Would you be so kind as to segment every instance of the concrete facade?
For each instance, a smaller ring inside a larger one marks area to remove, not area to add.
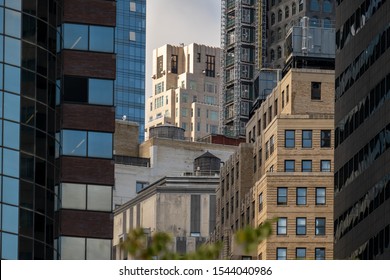
[[[146,118],[146,139],[149,139],[149,128],[165,124],[171,124],[185,129],[185,137],[190,140],[194,141],[211,133],[218,133],[219,115],[219,81],[218,74],[220,67],[220,49],[194,43],[187,46],[179,46],[165,45],[153,51],[153,74],[152,78],[153,90],[152,95],[147,99]]]
[[[187,176],[183,177],[165,177],[154,183],[148,188],[141,191],[137,197],[126,203],[116,210],[114,216],[113,259],[128,259],[129,255],[120,248],[120,242],[124,240],[128,232],[136,228],[142,228],[151,235],[156,232],[165,232],[171,234],[172,238],[172,242],[169,249],[173,252],[184,253],[194,251],[198,246],[206,241],[215,226],[215,189],[219,181],[219,176]]]
[[[221,183],[217,190],[217,224],[216,239],[224,242],[223,258],[242,258],[242,252],[233,242],[234,233],[247,225],[256,226],[269,219],[279,218],[278,222],[273,223],[273,235],[259,245],[258,250],[249,257],[256,259],[296,259],[300,258],[311,259],[333,259],[333,160],[334,144],[332,140],[333,130],[333,105],[334,71],[309,69],[291,69],[257,110],[247,125],[247,145],[244,150],[240,149],[231,159],[240,158],[239,164],[235,168],[241,172],[233,172],[232,166],[225,165],[221,171]],[[244,177],[250,182],[241,185],[237,179]],[[247,165],[245,169],[238,168],[242,163]],[[318,87],[312,87],[319,84],[320,96],[317,91]]]

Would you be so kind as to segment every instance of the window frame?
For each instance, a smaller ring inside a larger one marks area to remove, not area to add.
[[[285,160],[284,163],[284,172],[295,172],[295,160]],[[288,168],[287,167],[287,166],[290,162],[292,165],[292,169]]]
[[[307,205],[307,188],[305,187],[297,187],[296,190],[296,205],[300,206],[305,205]],[[299,200],[301,199],[304,198],[304,203],[303,203]],[[304,191],[304,195],[300,194],[300,191]]]
[[[287,217],[279,217],[277,223],[277,227],[276,234],[279,235],[287,235],[287,226],[288,221]]]
[[[312,148],[313,146],[312,140],[313,136],[313,131],[311,130],[302,130],[302,148]]]
[[[312,160],[302,160],[301,163],[301,172],[312,172]],[[310,168],[308,168],[304,165],[309,164],[310,164]]]
[[[295,148],[295,130],[285,130],[285,148]],[[292,144],[287,144],[290,143],[291,140],[292,142]],[[291,135],[289,136],[290,133],[292,133],[292,137]]]
[[[321,130],[321,134],[320,145],[321,148],[330,148],[331,146],[331,130]],[[329,136],[325,135],[328,133],[329,133]]]
[[[287,260],[287,247],[277,247],[276,250],[276,260]],[[280,253],[284,252],[283,253],[283,254]]]
[[[286,187],[277,187],[277,205],[287,205],[288,203],[288,188]],[[285,191],[285,193],[284,195],[280,192]]]
[[[296,248],[296,252],[295,256],[296,254],[296,259],[299,260],[305,260],[306,258],[307,249],[304,247],[298,247]],[[299,256],[298,251],[300,251],[301,249],[304,253],[304,256],[303,257]]]
[[[326,218],[324,217],[316,217],[315,220],[315,235],[318,236],[322,236],[326,235]],[[321,222],[321,224],[318,223]]]
[[[315,249],[315,260],[325,260],[326,258],[326,251],[324,247],[318,247],[316,248]]]
[[[326,188],[324,187],[316,187],[315,193],[315,197],[316,205],[326,205]],[[323,196],[319,194],[319,191],[322,190],[324,191],[324,195]],[[319,202],[322,197],[324,201],[325,202],[321,203]]]
[[[320,160],[320,171],[323,172],[331,172],[331,160]],[[325,169],[323,165],[326,165],[327,162],[328,164],[326,167],[326,168]],[[327,166],[329,167],[328,169]]]
[[[307,218],[305,217],[297,217],[296,220],[296,235],[307,235]],[[300,224],[300,222],[304,222],[304,224]]]

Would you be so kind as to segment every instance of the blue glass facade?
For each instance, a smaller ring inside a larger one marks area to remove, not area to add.
[[[56,251],[54,247],[54,187],[56,179],[55,148],[55,104],[56,82],[55,78],[56,66],[56,44],[57,8],[57,0],[41,1],[39,5],[34,1],[10,0],[0,0],[0,245],[0,253],[1,259],[53,259]]]
[[[116,118],[121,119],[125,115],[128,120],[139,123],[139,141],[142,142],[144,138],[145,104],[145,63],[146,19],[146,0],[117,0],[117,19],[115,37],[115,46],[117,58],[115,89]]]

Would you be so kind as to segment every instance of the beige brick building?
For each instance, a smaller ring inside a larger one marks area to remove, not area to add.
[[[194,43],[187,46],[183,45],[179,46],[165,45],[153,51],[153,74],[152,78],[153,90],[152,95],[147,99],[146,114],[146,134],[145,139],[149,139],[149,128],[164,124],[171,124],[185,129],[185,137],[193,141],[203,137],[211,133],[218,133],[219,115],[219,80],[220,58],[220,49]]]
[[[241,145],[239,151],[230,159],[221,172],[221,183],[217,191],[217,223],[216,238],[224,241],[223,258],[243,258],[242,253],[233,241],[235,231],[246,225],[256,226],[268,219],[278,218],[278,221],[273,223],[273,235],[261,243],[251,257],[257,259],[333,259],[333,161],[334,145],[333,141],[334,85],[334,71],[313,69],[291,69],[250,119],[246,128],[247,144]],[[245,177],[246,183],[239,179]]]

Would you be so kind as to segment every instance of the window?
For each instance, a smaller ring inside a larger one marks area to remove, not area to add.
[[[315,248],[315,260],[325,260],[325,248]]]
[[[302,172],[312,172],[312,160],[302,160],[302,164],[301,169]]]
[[[281,247],[277,248],[276,257],[277,260],[287,260],[287,248],[283,247],[285,248],[279,248]]]
[[[331,172],[331,161],[329,160],[321,160],[321,164],[320,169],[321,172]]]
[[[275,60],[275,52],[272,48],[270,51],[270,60],[273,61]]]
[[[282,39],[282,29],[279,27],[277,31],[277,39],[280,40]]]
[[[325,205],[326,203],[326,188],[322,187],[318,187],[317,189],[316,187],[316,205]]]
[[[296,235],[306,235],[306,218],[303,218],[299,217],[301,218],[296,218]]]
[[[321,83],[319,82],[311,82],[311,99],[314,100],[321,100]]]
[[[288,192],[286,187],[278,187],[277,190],[277,205],[287,205],[287,198]]]
[[[294,148],[295,146],[295,130],[285,130],[285,147],[288,148]]]
[[[206,56],[206,76],[211,77],[215,77],[215,56],[207,55]]]
[[[271,136],[269,143],[270,141],[270,153],[271,155],[274,151],[274,136]]]
[[[269,141],[267,141],[265,146],[266,150],[265,152],[266,160],[269,158]]]
[[[171,55],[171,73],[173,73],[177,74],[178,72],[178,66],[177,64],[178,60],[178,56],[176,55]]]
[[[289,16],[289,8],[287,5],[285,8],[285,18],[288,18]]]
[[[130,2],[130,11],[135,12],[136,10],[136,3],[134,2]]]
[[[299,187],[300,188],[296,188],[296,204],[299,205],[306,205],[307,201],[307,188]]]
[[[331,1],[327,0],[324,0],[323,3],[323,12],[327,13],[331,13],[332,11],[332,5]]]
[[[298,260],[302,260],[306,259],[306,248],[296,248],[296,259]]]
[[[296,4],[294,1],[292,4],[292,15],[295,15],[296,13]]]
[[[275,23],[275,15],[273,12],[271,15],[271,25],[274,25]]]
[[[278,21],[279,23],[282,19],[282,10],[279,9],[278,12]]]
[[[303,130],[302,133],[302,148],[312,148],[312,130]]]
[[[311,0],[310,3],[310,11],[320,11],[320,6],[318,0]]]
[[[287,233],[287,218],[283,217],[284,218],[279,218],[277,222],[277,235],[286,235]]]
[[[138,193],[142,190],[148,187],[149,185],[149,183],[148,182],[144,182],[136,181],[136,193]]]
[[[295,160],[285,160],[285,172],[295,172]]]
[[[63,32],[64,36],[63,45],[64,49],[88,50],[102,52],[107,52],[112,53],[114,50],[114,28],[110,27],[98,26],[91,25],[71,24],[68,23],[63,25]]]
[[[328,148],[331,146],[331,130],[321,130],[321,148],[329,147]]]
[[[315,235],[325,235],[325,229],[326,219],[324,218],[316,218],[315,221]]]
[[[260,193],[259,196],[259,212],[261,212],[263,208],[263,193]]]
[[[282,56],[282,50],[281,46],[278,46],[277,53],[277,57],[279,60]]]
[[[303,8],[304,2],[303,4],[304,1],[303,0],[299,0],[299,11],[300,13],[303,9]]]

